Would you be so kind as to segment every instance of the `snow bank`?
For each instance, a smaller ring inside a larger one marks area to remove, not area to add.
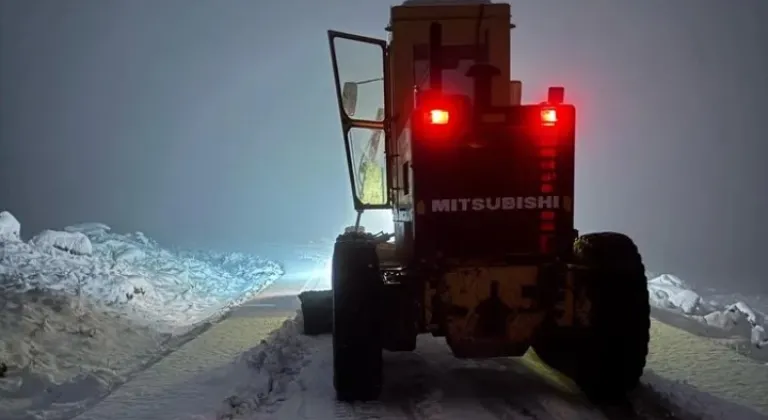
[[[78,232],[57,231],[51,230],[45,230],[29,240],[31,244],[42,250],[46,248],[55,248],[60,250],[69,252],[76,255],[91,255],[93,250],[92,244],[85,234]]]
[[[114,385],[122,382],[134,371],[166,350],[171,343],[168,334],[162,334],[134,323],[124,317],[104,312],[88,301],[63,292],[36,288],[18,292],[16,280],[0,277],[0,359],[8,368],[0,378],[0,417],[4,420],[27,419],[49,411],[48,418],[58,418],[53,412],[64,414],[78,410],[110,390]]]
[[[111,232],[108,226],[97,222],[66,227],[63,231],[46,230],[27,243],[20,241],[4,241],[0,250],[0,274],[5,274],[15,279],[21,292],[35,287],[61,291],[77,296],[82,296],[112,311],[127,315],[133,320],[160,330],[177,332],[218,314],[235,305],[248,299],[281,276],[283,271],[279,264],[249,255],[236,253],[214,253],[167,250],[140,232],[124,235]]]
[[[0,214],[0,240],[18,240],[20,237],[20,224],[16,218],[9,212],[3,210]]]
[[[286,320],[280,328],[274,331],[256,347],[243,354],[237,362],[252,371],[253,375],[248,381],[236,387],[233,394],[226,399],[217,417],[218,420],[229,420],[249,416],[249,418],[257,413],[268,415],[276,410],[282,402],[301,391],[302,385],[296,380],[302,368],[311,362],[310,354],[311,342],[316,339],[301,334],[302,318],[299,310],[296,318]]]
[[[236,304],[248,299],[281,276],[283,272],[280,264],[248,255],[176,251],[164,249],[140,232],[124,235],[113,233],[107,225],[91,223],[67,227],[63,231],[47,230],[25,242],[19,239],[20,224],[9,212],[1,212],[0,218],[0,373],[0,418],[7,420],[35,418],[59,418],[75,412],[129,378],[131,374],[181,344],[193,334],[179,335],[204,329],[205,322]]]
[[[669,274],[663,274],[649,280],[648,285],[650,301],[655,308],[679,314],[697,322],[711,330],[697,329],[692,332],[702,335],[712,335],[712,329],[716,330],[718,339],[727,336],[737,341],[730,343],[740,347],[738,341],[742,340],[751,344],[752,348],[746,350],[751,356],[768,362],[768,337],[765,330],[766,317],[765,313],[754,309],[738,296],[719,295],[706,298],[697,292],[689,285],[676,276]]]
[[[649,288],[651,303],[660,308],[674,309],[678,309],[687,314],[693,313],[701,302],[701,297],[690,289],[678,278],[672,275],[666,274],[650,279],[649,281]]]

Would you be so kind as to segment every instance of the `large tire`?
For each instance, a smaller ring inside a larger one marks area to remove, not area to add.
[[[379,264],[375,245],[364,234],[354,233],[347,233],[338,238],[334,248],[332,274],[333,302],[333,341],[334,387],[339,401],[372,400],[377,399],[381,393],[382,373],[381,314],[380,303],[383,284],[379,270]]]
[[[535,351],[545,363],[569,376],[592,401],[604,403],[622,401],[637,385],[645,367],[650,337],[650,308],[645,269],[636,245],[629,237],[618,233],[607,232],[584,235],[575,241],[574,248],[575,262],[577,266],[577,283],[581,284],[590,303],[588,327],[560,328],[549,325],[534,344]]]

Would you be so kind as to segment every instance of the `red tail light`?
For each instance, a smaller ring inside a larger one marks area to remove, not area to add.
[[[557,110],[554,108],[542,108],[540,112],[540,117],[542,125],[547,126],[553,126],[557,123],[558,119],[557,114]]]
[[[416,139],[443,144],[457,141],[468,134],[470,118],[472,114],[470,98],[464,95],[446,95],[440,92],[424,91],[418,95],[412,115],[412,129]]]
[[[443,109],[433,109],[428,112],[429,119],[429,123],[433,125],[445,125],[449,123],[450,117],[449,112]]]

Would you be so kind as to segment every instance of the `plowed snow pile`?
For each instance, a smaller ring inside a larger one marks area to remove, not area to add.
[[[175,251],[164,249],[140,232],[124,235],[112,233],[107,225],[95,223],[68,227],[61,231],[46,230],[26,242],[20,239],[20,225],[9,212],[0,212],[0,418],[5,420],[42,417],[47,411],[49,418],[60,418],[95,400],[164,353],[176,347],[208,322],[234,305],[248,299],[281,276],[283,272],[277,263],[246,255]]]
[[[701,294],[674,275],[666,274],[651,278],[648,283],[651,304],[655,307],[654,317],[662,321],[679,327],[695,334],[716,339],[734,348],[743,354],[758,360],[768,362],[768,337],[766,330],[768,302],[763,301],[760,297],[748,297],[737,295],[712,294],[708,296]]]

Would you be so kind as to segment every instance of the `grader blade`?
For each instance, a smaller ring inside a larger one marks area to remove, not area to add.
[[[301,308],[303,320],[303,328],[304,334],[309,335],[331,334],[333,327],[333,297],[332,290],[323,290],[319,291],[306,291],[301,293],[298,297],[301,303]]]

